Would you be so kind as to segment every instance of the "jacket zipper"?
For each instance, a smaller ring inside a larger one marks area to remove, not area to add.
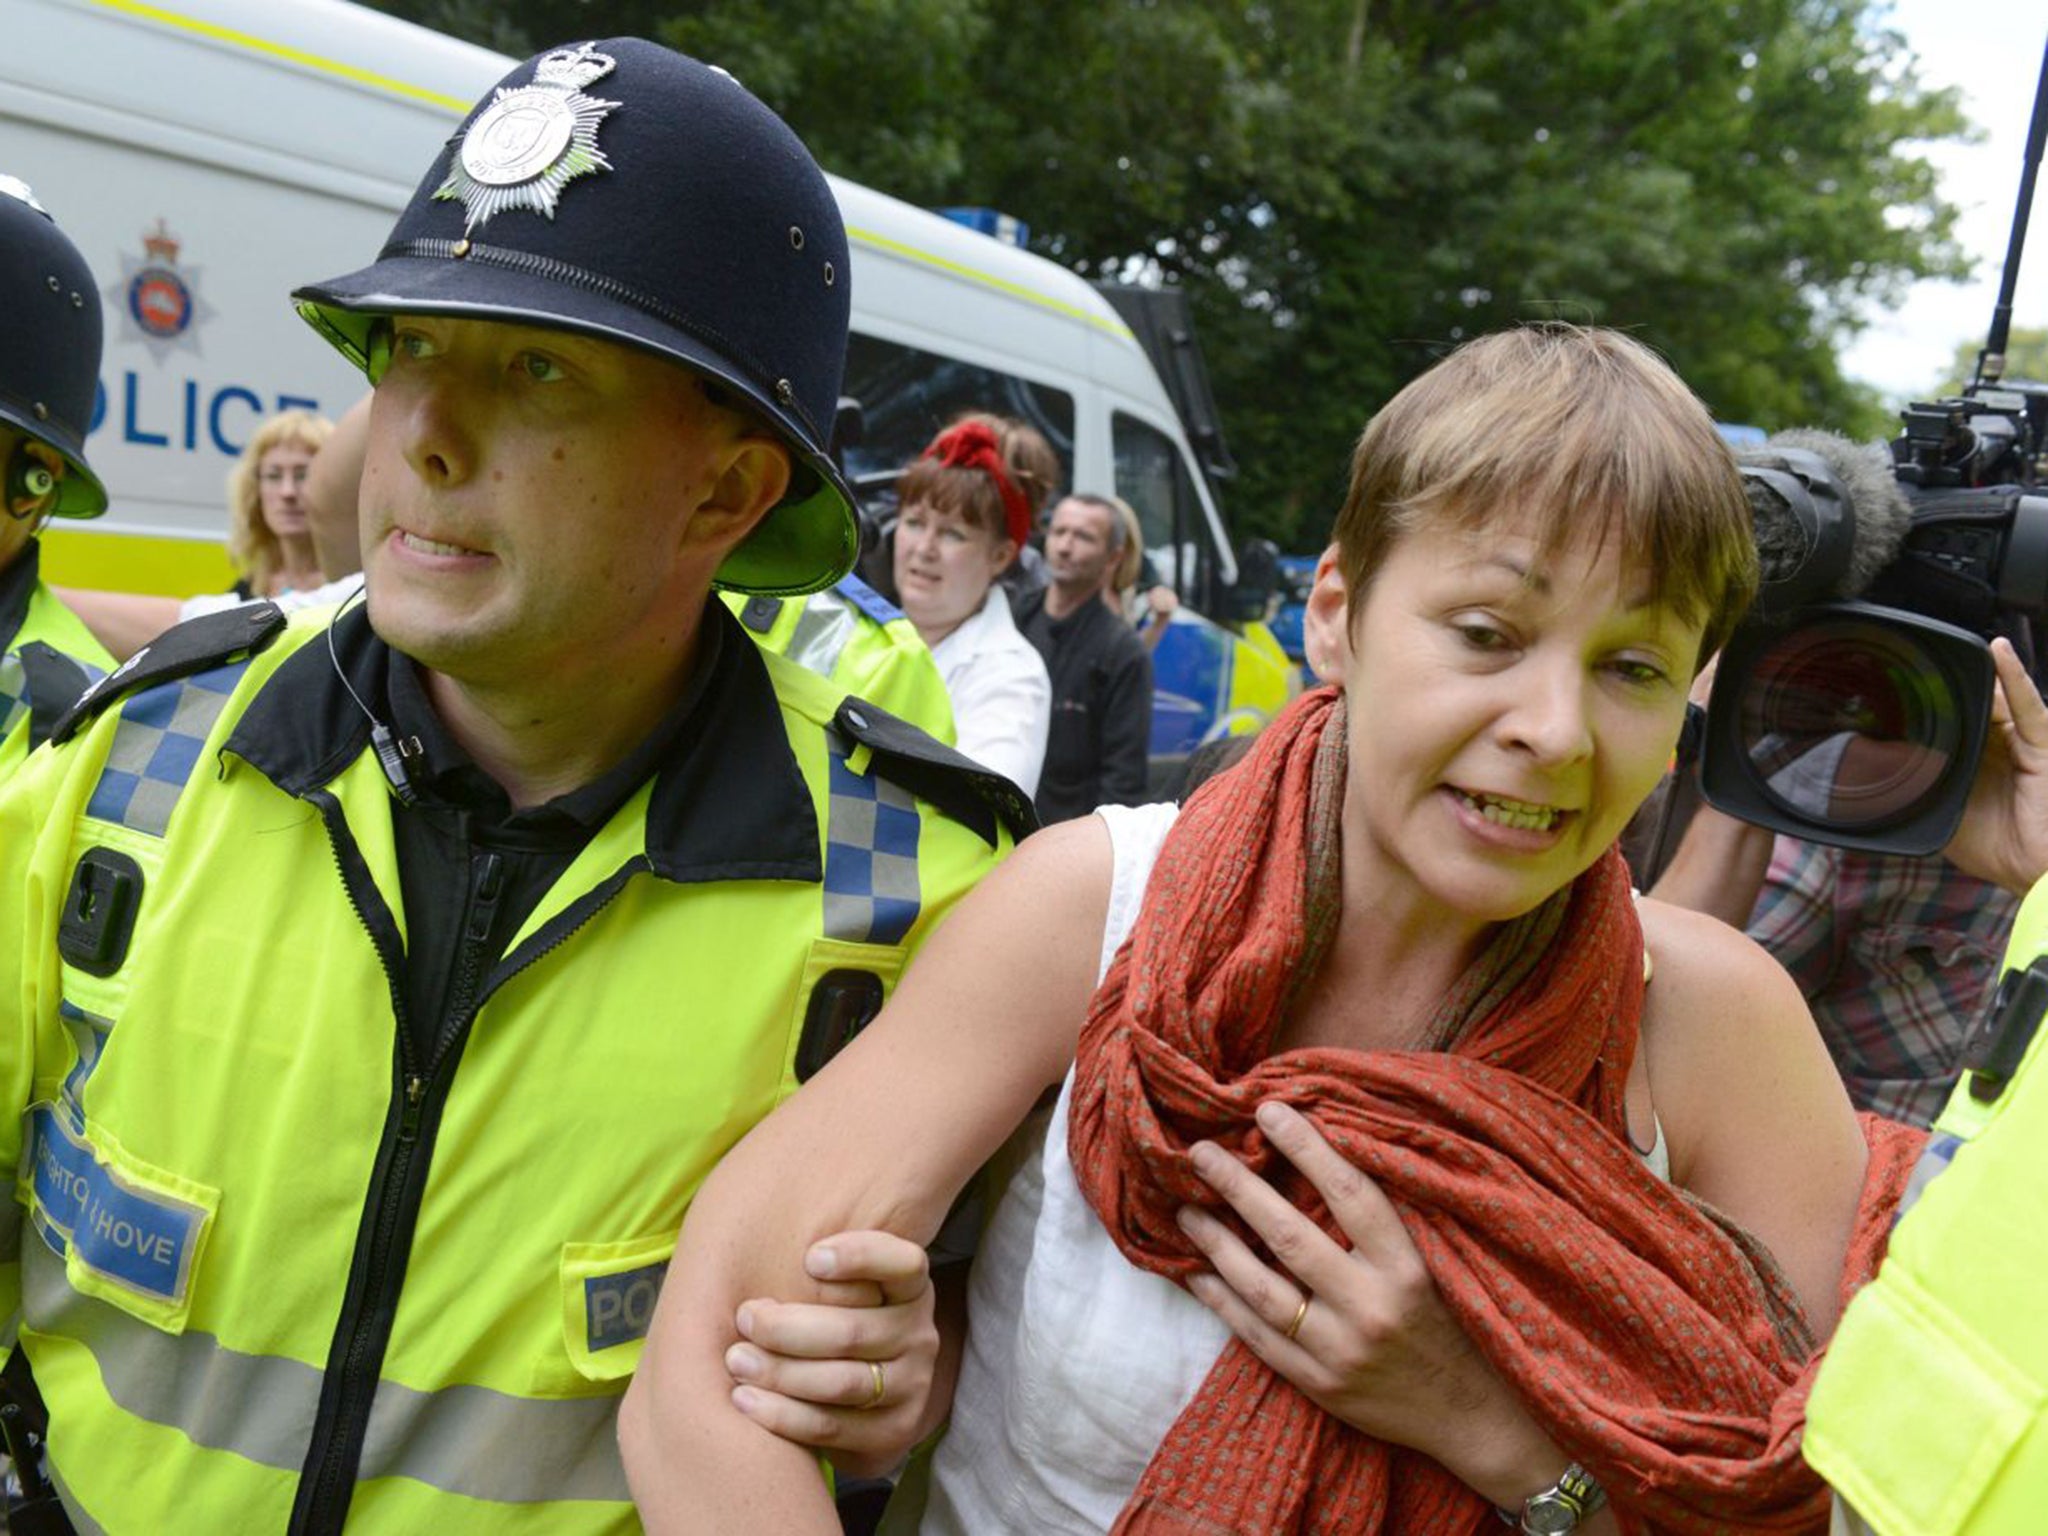
[[[370,1414],[403,1281],[412,1228],[431,1162],[431,1140],[452,1084],[452,1064],[478,1010],[499,985],[563,944],[612,899],[641,861],[634,860],[591,894],[574,921],[501,975],[488,976],[479,996],[469,998],[484,970],[476,955],[502,890],[502,860],[493,852],[473,864],[462,957],[447,1022],[424,1069],[416,1061],[396,958],[397,934],[381,932],[365,905],[361,887],[375,888],[332,795],[315,792],[345,892],[381,960],[395,1013],[399,1083],[394,1083],[395,1132],[388,1119],[364,1214],[375,1216],[370,1239],[352,1265],[347,1296],[329,1353],[327,1371],[287,1536],[339,1536],[346,1522]],[[478,935],[478,898],[487,906]]]

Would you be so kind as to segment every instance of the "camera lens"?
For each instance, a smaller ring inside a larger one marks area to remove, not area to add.
[[[1928,793],[1942,784],[1966,737],[1958,688],[1936,654],[1913,632],[1855,617],[1838,616],[1781,634],[1754,660],[1737,704],[1741,744],[1764,796],[1792,815],[1850,830],[1878,827],[1914,813]]]

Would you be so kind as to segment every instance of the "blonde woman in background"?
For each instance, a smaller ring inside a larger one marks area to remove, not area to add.
[[[1100,498],[1113,508],[1126,534],[1124,545],[1109,586],[1103,592],[1102,601],[1129,623],[1139,628],[1148,648],[1155,649],[1179,603],[1178,595],[1171,586],[1156,583],[1141,591],[1139,585],[1145,573],[1142,525],[1134,508],[1121,497],[1110,495]]]
[[[1122,497],[1107,495],[1099,498],[1109,506],[1123,531],[1122,549],[1101,596],[1106,606],[1132,624],[1136,624],[1144,611],[1137,585],[1143,570],[1143,539],[1141,525],[1134,509]]]
[[[275,597],[291,591],[321,586],[328,578],[319,567],[303,494],[309,467],[333,430],[331,421],[304,410],[290,410],[270,417],[257,429],[228,478],[229,515],[228,551],[240,574],[235,590],[243,597]]]

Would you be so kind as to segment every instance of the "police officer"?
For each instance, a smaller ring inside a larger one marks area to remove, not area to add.
[[[1030,812],[1015,789],[748,641],[711,590],[798,595],[836,581],[855,552],[853,503],[824,449],[847,341],[847,246],[827,181],[790,131],[730,77],[642,40],[622,38],[556,49],[516,68],[443,148],[373,266],[299,291],[300,314],[376,382],[361,494],[367,600],[331,622],[257,605],[194,621],[153,643],[70,712],[0,800],[0,992],[10,1029],[0,1162],[26,1171],[18,1259],[23,1347],[48,1410],[51,1474],[78,1529],[112,1532],[618,1532],[636,1528],[612,1427],[685,1206],[714,1160],[870,1014],[941,912],[999,856]]]
[[[1992,645],[1999,681],[1986,762],[1950,858],[2024,899],[2017,913],[1999,987],[1962,1047],[1962,1079],[1935,1124],[1909,1188],[1879,1274],[1845,1308],[1810,1399],[1803,1448],[1806,1458],[1839,1492],[1834,1531],[1848,1536],[2033,1536],[2048,1510],[2048,1312],[2040,1305],[2048,1266],[2048,975],[2048,709],[2006,640]]]
[[[101,359],[102,319],[97,288],[83,258],[22,181],[0,174],[0,470],[4,470],[5,517],[0,519],[0,778],[12,772],[25,756],[39,709],[45,725],[96,676],[112,668],[112,659],[40,580],[38,530],[52,516],[93,517],[105,510],[107,495],[83,456]]]
[[[794,600],[727,593],[725,600],[757,643],[813,670],[841,689],[876,704],[950,745],[956,740],[952,709],[943,678],[925,642],[899,607],[852,573],[827,590]]]

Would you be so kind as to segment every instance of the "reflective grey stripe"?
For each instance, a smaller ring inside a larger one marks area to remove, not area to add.
[[[847,645],[857,630],[860,620],[855,608],[828,590],[807,596],[784,652],[786,657],[823,677],[831,678]]]
[[[482,1387],[456,1386],[427,1394],[386,1381],[380,1383],[370,1417],[358,1479],[401,1475],[453,1493],[501,1503],[539,1503],[565,1499],[628,1501],[631,1497],[617,1446],[616,1419],[623,1388],[602,1397],[545,1401],[518,1398]]]
[[[38,1241],[24,1246],[24,1300],[30,1327],[77,1340],[93,1354],[109,1395],[127,1414],[178,1429],[198,1444],[294,1473],[303,1466],[317,1409],[322,1372],[302,1362],[238,1352],[197,1331],[168,1335],[99,1300],[72,1291],[59,1258]],[[424,1393],[386,1380],[378,1385],[358,1479],[397,1475],[467,1497],[514,1505],[568,1500],[630,1500],[615,1437],[616,1413],[624,1385],[595,1399],[535,1400],[468,1385]]]
[[[109,1396],[127,1413],[145,1421],[177,1428],[198,1444],[287,1471],[297,1471],[304,1462],[317,1409],[322,1372],[297,1361],[238,1352],[195,1330],[177,1336],[150,1326],[107,1303],[72,1290],[61,1258],[40,1241],[23,1246],[23,1295],[26,1320],[34,1330],[70,1338],[84,1345],[95,1358]]]

